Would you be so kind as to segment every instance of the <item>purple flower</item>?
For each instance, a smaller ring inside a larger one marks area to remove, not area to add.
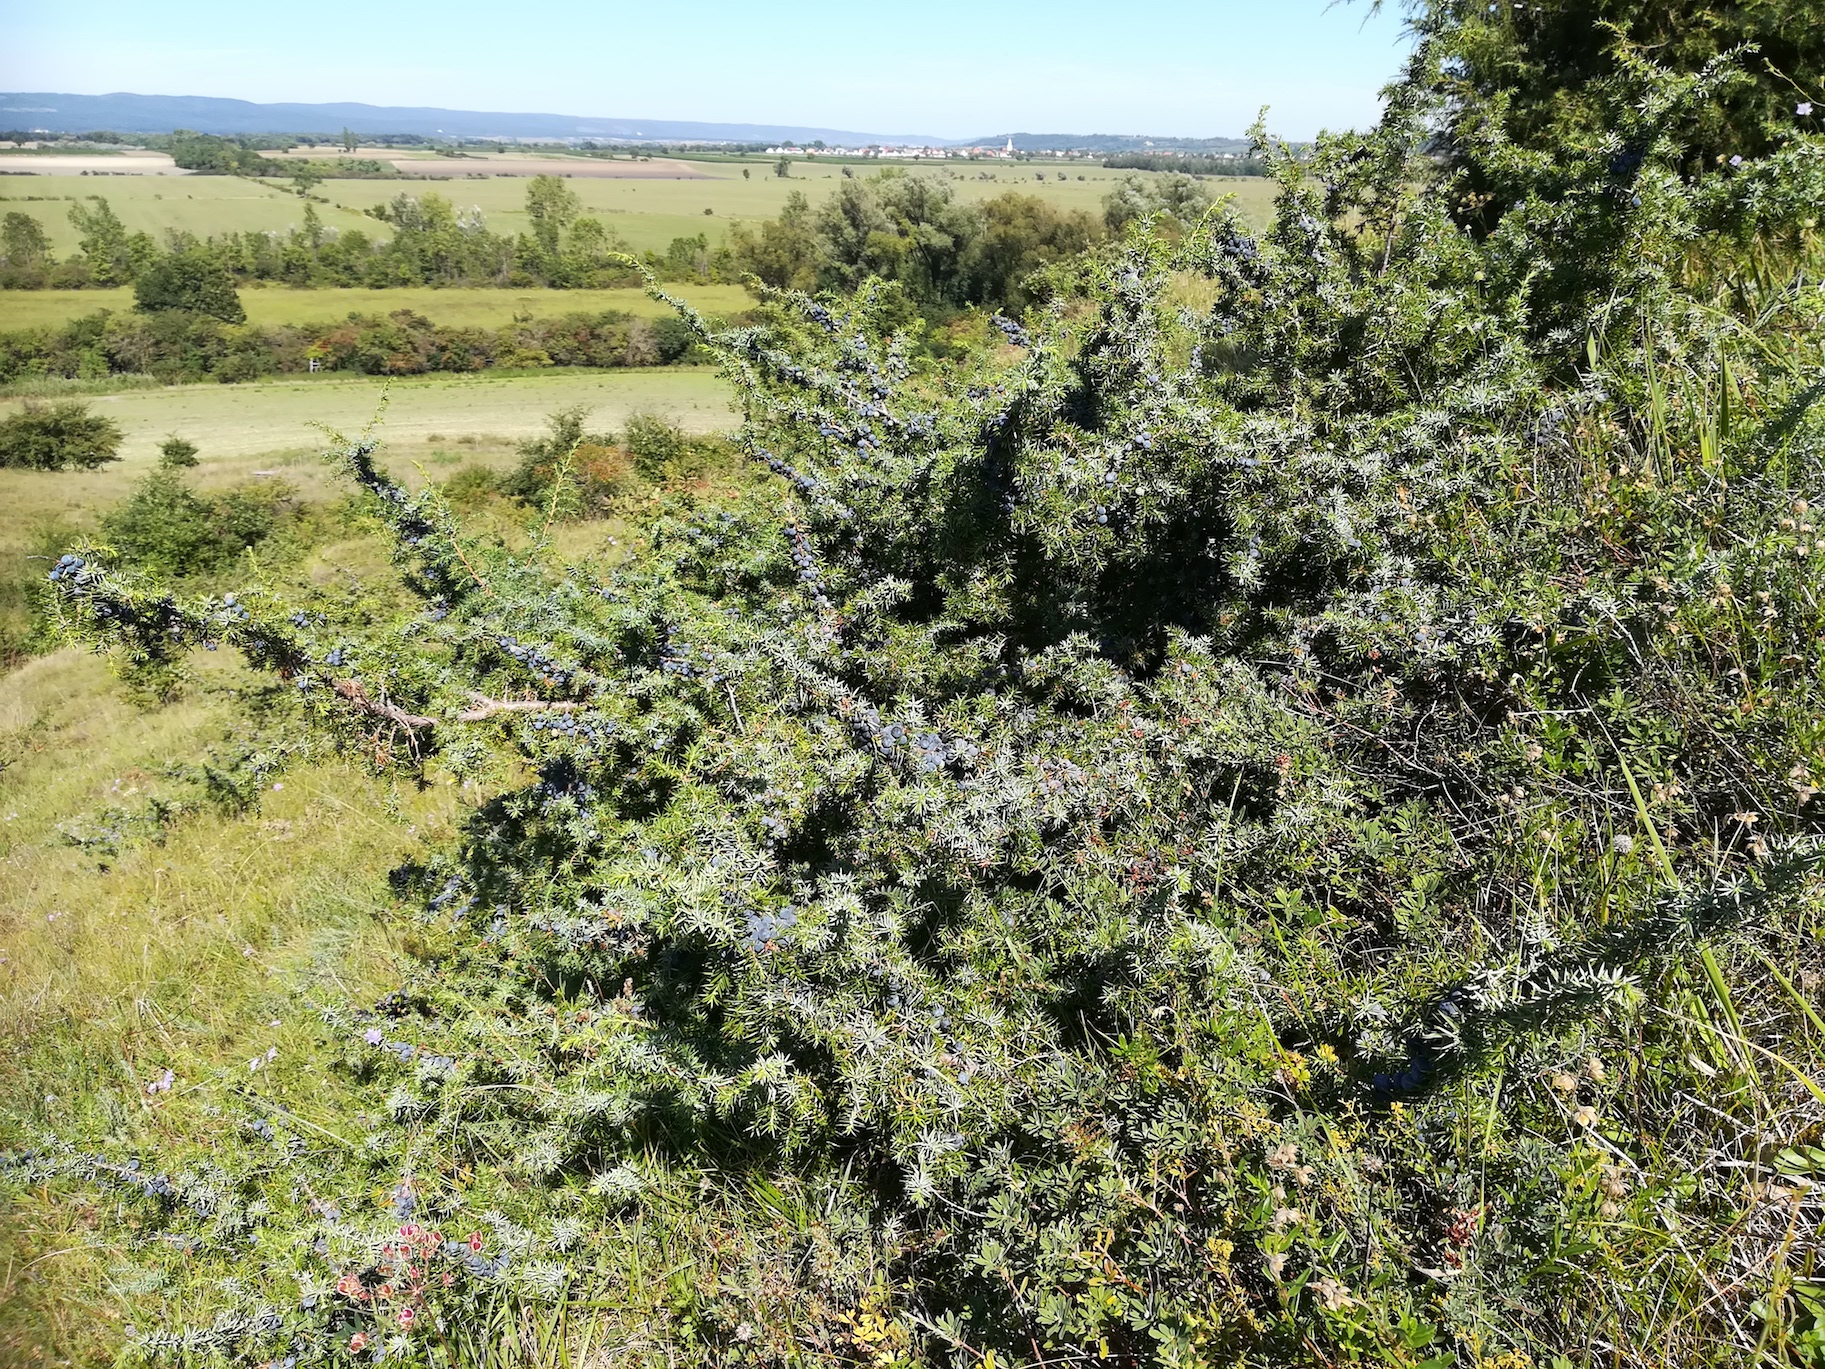
[[[364,1034],[364,1039],[369,1046],[380,1046],[384,1038],[381,1030],[377,1028],[370,1028]]]
[[[1800,117],[1810,117],[1813,112],[1813,105],[1809,102],[1801,102],[1796,107],[1796,115]]]
[[[1732,156],[1729,160],[1729,165],[1733,167],[1740,167],[1743,163],[1743,157],[1739,154]]]

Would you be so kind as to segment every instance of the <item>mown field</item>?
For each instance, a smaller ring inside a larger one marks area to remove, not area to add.
[[[725,238],[729,223],[774,218],[794,191],[802,191],[815,203],[835,192],[845,167],[858,177],[877,173],[880,163],[793,163],[790,178],[777,178],[770,164],[692,163],[705,176],[693,180],[574,178],[569,184],[590,213],[600,215],[635,251],[662,250],[675,237],[705,233],[713,245]],[[75,250],[77,237],[66,216],[70,202],[97,194],[106,197],[129,228],[160,234],[174,228],[202,235],[243,230],[284,232],[301,224],[304,202],[287,189],[237,177],[113,178],[38,176],[0,186],[0,212],[20,210],[41,219],[59,255]],[[326,181],[312,193],[325,226],[387,237],[388,227],[362,212],[399,194],[438,193],[464,208],[478,207],[496,233],[526,230],[524,177],[438,180],[402,179]],[[907,173],[945,178],[963,201],[986,199],[1011,190],[1037,195],[1063,208],[1099,213],[1103,196],[1124,177],[1155,174],[1072,166],[1059,181],[1057,169],[1014,163],[911,167]],[[1205,183],[1220,194],[1233,194],[1251,219],[1266,221],[1273,185],[1261,178],[1211,179]]]
[[[57,482],[33,481],[31,472],[0,471],[0,486],[9,502],[34,489],[54,485],[59,497],[77,505],[108,497],[109,490],[145,472],[165,435],[175,432],[198,444],[207,458],[246,458],[290,454],[308,462],[322,441],[319,424],[350,432],[359,431],[385,407],[384,431],[391,441],[420,443],[433,439],[509,442],[542,430],[547,412],[576,404],[588,407],[610,428],[635,411],[659,414],[692,433],[719,430],[734,424],[727,388],[712,368],[686,367],[508,376],[448,374],[392,379],[334,376],[226,385],[217,384],[130,390],[87,400],[123,428],[122,460],[97,472],[66,474]],[[15,411],[25,400],[0,400],[0,416]]]
[[[69,175],[8,178],[0,183],[0,213],[19,211],[30,214],[43,224],[59,257],[76,251],[78,234],[67,218],[70,205],[97,195],[106,199],[129,230],[149,232],[161,238],[173,229],[202,236],[241,231],[285,232],[302,224],[304,204],[296,195],[274,185],[230,176],[154,176],[88,177]],[[384,225],[331,203],[318,203],[317,210],[327,228],[385,232]]]
[[[335,322],[353,313],[380,314],[408,308],[447,326],[500,327],[526,316],[542,318],[574,313],[615,310],[641,317],[665,317],[672,311],[639,289],[587,290],[463,288],[305,289],[243,287],[239,293],[250,323],[261,326]],[[119,312],[135,307],[132,288],[0,292],[0,331],[61,325],[105,308]],[[667,284],[667,289],[709,314],[732,314],[751,307],[754,301],[740,285]]]

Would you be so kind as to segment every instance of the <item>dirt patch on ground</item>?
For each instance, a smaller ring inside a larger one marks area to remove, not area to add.
[[[284,152],[268,152],[263,155],[274,161],[306,159],[331,160],[346,157],[380,161],[392,166],[404,177],[450,177],[491,176],[524,177],[547,174],[575,178],[714,179],[699,166],[678,159],[658,158],[643,161],[502,154],[455,157],[389,155],[389,150],[362,148],[351,154],[340,148],[299,148]]]
[[[485,159],[395,159],[391,162],[403,176],[521,176],[550,175],[584,178],[711,179],[706,173],[689,163],[671,159],[643,161],[494,157]]]

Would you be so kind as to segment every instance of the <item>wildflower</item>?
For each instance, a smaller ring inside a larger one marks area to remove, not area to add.
[[[1751,827],[1759,821],[1759,814],[1753,811],[1745,810],[1733,814],[1733,820],[1746,827]]]
[[[1296,1165],[1299,1153],[1297,1145],[1289,1142],[1277,1147],[1267,1155],[1267,1164],[1274,1169],[1287,1169]]]
[[[1619,856],[1626,856],[1632,853],[1634,846],[1634,841],[1632,837],[1625,834],[1618,834],[1612,838],[1611,846],[1614,853]]]
[[[468,1244],[471,1251],[477,1253],[481,1251],[483,1243],[481,1234],[478,1232],[472,1232],[468,1239]]]
[[[1813,111],[1813,106],[1810,102],[1802,101],[1796,105],[1796,115],[1803,118],[1812,116]]]
[[[1552,1086],[1556,1091],[1568,1094],[1574,1092],[1577,1086],[1576,1079],[1570,1074],[1562,1071],[1555,1074],[1550,1081]]]
[[[1744,160],[1739,153],[1730,157],[1728,164],[1734,168],[1740,168]]]
[[[1284,1230],[1289,1226],[1298,1225],[1303,1219],[1303,1215],[1299,1209],[1287,1207],[1276,1209],[1271,1224],[1271,1229],[1277,1233]]]
[[[390,1300],[394,1293],[394,1289],[390,1282],[386,1282],[381,1284],[377,1290],[377,1296],[383,1300]]]
[[[371,1046],[378,1046],[382,1044],[384,1036],[381,1030],[377,1028],[370,1028],[364,1034],[364,1041]]]
[[[1600,1083],[1605,1082],[1607,1075],[1607,1070],[1601,1059],[1593,1056],[1587,1061],[1586,1068],[1589,1077],[1594,1081]]]
[[[336,1291],[344,1296],[359,1297],[362,1291],[360,1281],[353,1274],[345,1274],[337,1281]]]
[[[172,1070],[166,1069],[159,1078],[146,1085],[146,1093],[155,1094],[169,1092],[174,1080],[174,1074]]]
[[[1589,1128],[1594,1127],[1598,1116],[1596,1109],[1589,1104],[1578,1107],[1572,1115],[1573,1122],[1580,1127]]]
[[[744,1342],[751,1340],[754,1333],[751,1324],[744,1319],[735,1329],[735,1335],[738,1340]]]
[[[1268,1255],[1266,1263],[1270,1275],[1276,1279],[1280,1278],[1288,1260],[1288,1256],[1285,1252]]]
[[[415,1310],[409,1306],[401,1309],[397,1315],[398,1324],[402,1327],[410,1327],[415,1319]]]
[[[1607,1200],[1599,1206],[1599,1215],[1606,1219],[1613,1219],[1620,1214],[1621,1208],[1614,1200]]]
[[[1327,1276],[1315,1282],[1312,1286],[1325,1310],[1341,1311],[1354,1304],[1356,1300],[1341,1283]]]
[[[349,1343],[349,1351],[358,1353],[367,1347],[369,1339],[365,1333],[357,1332],[351,1339]]]

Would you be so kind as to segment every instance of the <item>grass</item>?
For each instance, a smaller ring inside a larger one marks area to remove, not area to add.
[[[106,199],[129,229],[147,232],[162,240],[167,231],[179,230],[203,236],[244,230],[283,232],[302,224],[304,202],[286,191],[251,180],[230,176],[130,177],[33,176],[7,179],[0,187],[0,212],[23,211],[41,220],[59,256],[76,251],[78,234],[67,218],[71,204],[98,195]],[[372,232],[385,227],[357,213],[320,203],[317,209],[326,227]]]
[[[386,456],[410,483],[449,476],[462,464],[502,470],[517,460],[515,442],[544,430],[546,414],[578,403],[592,409],[592,427],[617,429],[636,411],[660,414],[693,433],[722,430],[735,424],[725,383],[709,368],[652,369],[525,376],[418,377],[387,382],[362,377],[128,390],[90,400],[126,432],[121,461],[94,471],[52,473],[0,469],[0,500],[8,512],[0,522],[0,626],[16,627],[26,609],[15,586],[37,581],[43,568],[27,558],[65,549],[156,465],[158,444],[171,432],[186,436],[202,450],[191,482],[203,488],[222,488],[272,470],[313,500],[343,493],[318,459],[324,438],[311,424],[324,421],[351,433],[366,427],[385,401]],[[0,415],[13,411],[22,400],[0,400]]]
[[[177,794],[166,772],[175,760],[200,758],[245,723],[240,698],[253,679],[230,659],[210,662],[186,699],[150,710],[133,705],[94,658],[65,650],[0,678],[0,759],[6,775],[0,829],[0,1094],[33,1101],[40,1121],[86,1114],[100,1126],[130,1128],[150,1140],[193,1122],[212,1082],[246,1079],[248,1058],[276,1046],[280,1055],[262,1085],[314,1117],[340,1087],[332,1074],[306,1062],[317,1025],[299,1003],[316,995],[335,1000],[389,981],[393,943],[381,920],[385,869],[446,831],[460,801],[454,787],[399,788],[336,764],[302,766],[269,785],[256,810],[240,816],[203,810],[172,827],[159,841],[105,862],[63,840],[59,828]],[[132,1313],[119,1279],[120,1246],[94,1232],[95,1211],[32,1195],[0,1215],[0,1362],[12,1367],[103,1363]],[[167,1097],[149,1097],[142,1085],[169,1067],[182,1081]]]
[[[352,313],[382,314],[409,308],[440,324],[481,327],[500,327],[520,316],[548,317],[582,311],[618,310],[644,317],[659,317],[671,311],[638,289],[580,290],[469,288],[335,289],[294,289],[272,287],[242,289],[241,297],[251,323],[267,326],[337,321]],[[134,308],[131,288],[100,290],[0,291],[0,331],[59,325],[105,308],[121,312]],[[667,286],[707,313],[731,314],[752,307],[753,301],[743,288],[731,285]]]
[[[568,183],[590,212],[599,215],[637,251],[663,250],[673,238],[705,233],[713,244],[722,240],[730,223],[776,217],[791,192],[800,190],[816,203],[836,192],[845,166],[856,175],[876,174],[878,163],[794,162],[790,178],[778,178],[768,164],[692,163],[705,177],[691,180],[574,178]],[[159,234],[174,228],[205,235],[229,231],[284,231],[301,223],[304,202],[287,190],[242,178],[210,176],[130,179],[45,176],[3,187],[0,211],[22,210],[42,220],[59,255],[74,250],[77,237],[66,216],[70,202],[94,194],[104,194],[129,227]],[[524,177],[441,180],[415,178],[327,181],[314,192],[324,225],[384,238],[390,230],[362,212],[399,194],[441,194],[463,208],[478,207],[497,233],[526,230]],[[994,163],[904,168],[909,173],[946,179],[963,201],[981,200],[1012,190],[1038,195],[1061,207],[1099,213],[1103,196],[1124,177],[1156,174],[1073,166],[1061,182],[1049,167],[1042,183],[1037,164]],[[1212,179],[1206,182],[1218,194],[1234,194],[1250,219],[1265,222],[1276,186],[1263,178]]]
[[[362,430],[386,400],[385,435],[394,442],[418,443],[437,435],[481,441],[508,441],[539,433],[550,410],[580,403],[594,410],[593,422],[615,428],[632,412],[657,412],[693,432],[719,431],[735,422],[725,385],[712,369],[691,367],[501,376],[490,374],[383,379],[327,377],[226,385],[202,385],[131,391],[97,398],[92,403],[124,428],[123,461],[93,474],[0,473],[0,489],[16,499],[18,482],[39,480],[58,487],[60,499],[77,505],[90,502],[150,469],[164,436],[175,432],[198,444],[206,462],[235,459],[251,467],[268,457],[313,461],[322,440],[316,422],[349,431]],[[0,414],[12,412],[23,400],[0,400]]]

